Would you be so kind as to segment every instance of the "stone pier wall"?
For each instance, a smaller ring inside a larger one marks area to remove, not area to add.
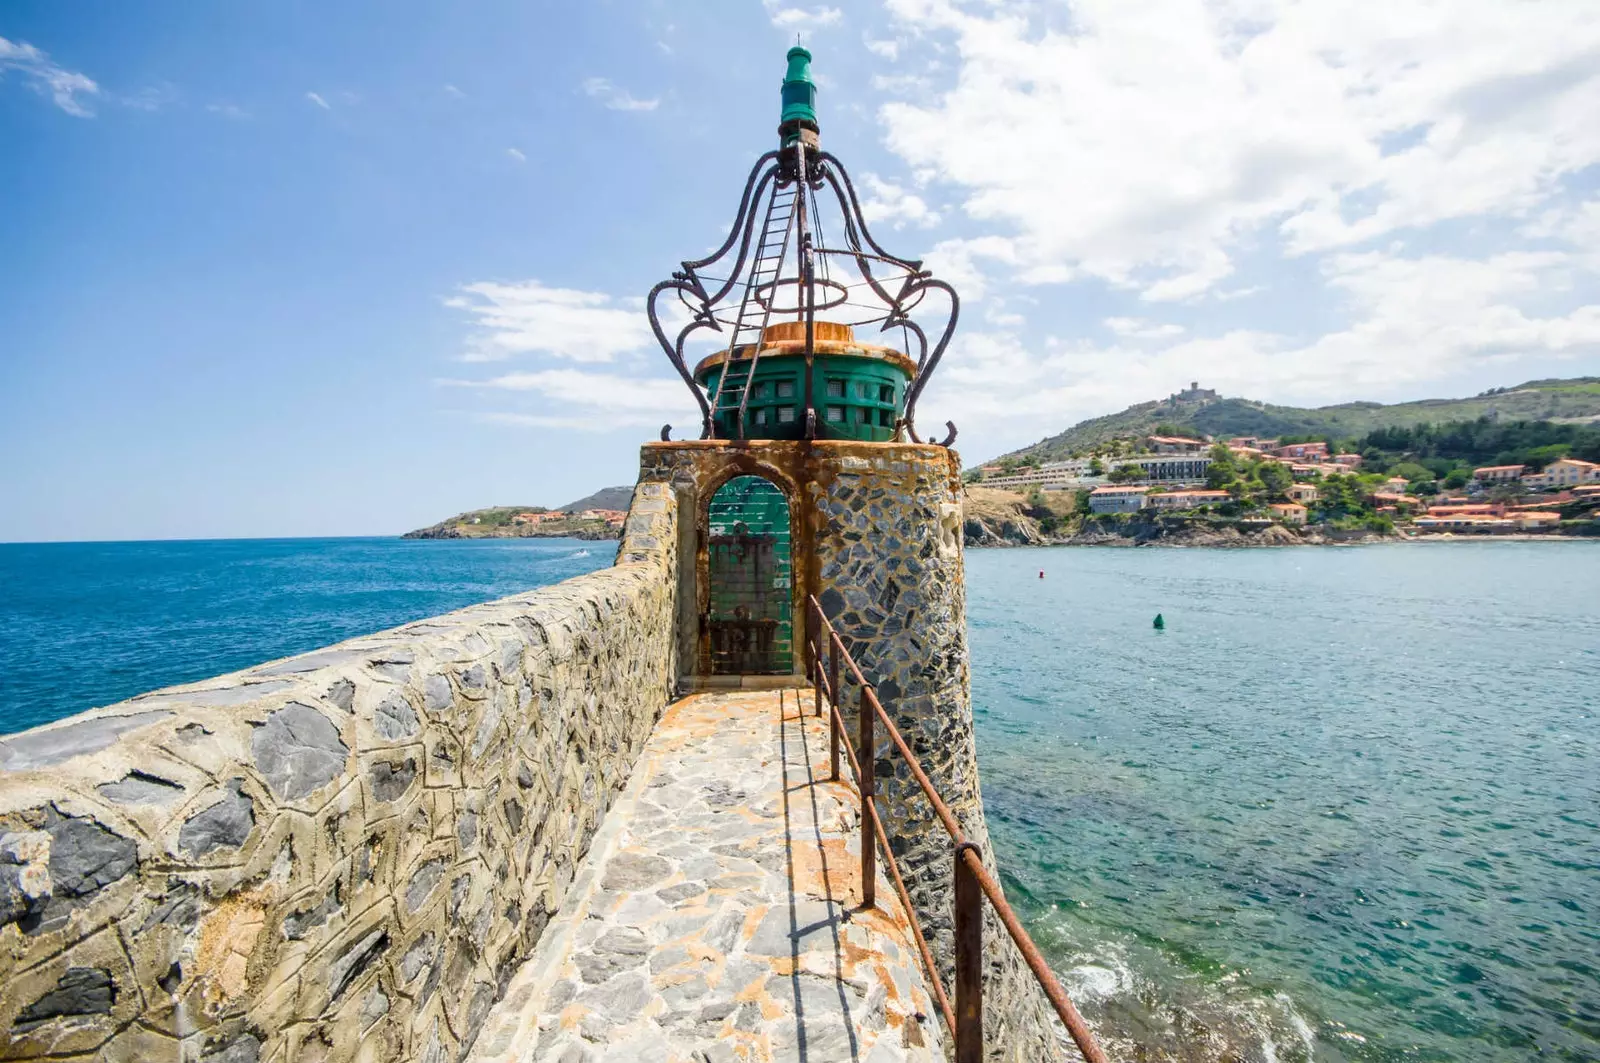
[[[636,491],[615,568],[198,684],[165,690],[0,740],[0,1060],[270,1063],[457,1060],[566,895],[576,866],[677,683],[677,506],[670,488],[646,483]]]
[[[966,628],[960,465],[956,453],[935,445],[839,442],[652,443],[643,447],[641,480],[673,483],[684,518],[700,521],[711,493],[734,474],[762,475],[782,488],[792,503],[798,643],[804,594],[814,593],[969,839],[981,845],[988,866],[995,866],[982,804],[972,714]],[[880,810],[925,932],[953,991],[952,848],[948,837],[899,754],[880,731],[876,760]],[[1033,1063],[1061,1058],[1060,1023],[998,920],[990,917],[984,926],[989,964],[985,1026],[993,1060]],[[846,689],[847,721],[854,744],[859,694],[852,683]],[[696,593],[704,600],[705,558],[700,557]]]

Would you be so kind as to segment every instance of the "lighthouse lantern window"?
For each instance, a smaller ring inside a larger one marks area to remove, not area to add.
[[[845,382],[841,379],[828,379],[827,384],[827,395],[831,398],[843,398],[845,394]],[[832,420],[836,419],[830,415],[829,419]]]
[[[777,407],[777,419],[778,423],[783,424],[794,423],[796,419],[796,410],[791,406]]]
[[[795,394],[795,383],[791,380],[779,380],[776,385],[776,394],[778,398],[793,398]]]
[[[828,405],[826,408],[826,420],[831,423],[843,423],[845,419],[845,408],[840,405]]]

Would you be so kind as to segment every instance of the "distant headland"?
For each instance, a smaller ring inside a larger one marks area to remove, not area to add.
[[[572,538],[592,540],[615,540],[620,538],[628,503],[634,489],[620,486],[605,488],[581,499],[556,508],[537,506],[496,506],[464,512],[430,526],[405,533],[401,538],[416,539],[533,538]]]

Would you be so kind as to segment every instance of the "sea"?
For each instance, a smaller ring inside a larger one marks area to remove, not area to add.
[[[985,804],[1008,895],[1117,1061],[1223,1062],[1600,1060],[1600,543],[1585,542],[1459,542],[1265,550],[1042,548],[968,551],[967,568],[974,707]],[[165,685],[192,681],[609,566],[615,546],[571,540],[334,539],[0,546],[0,732],[20,729]]]

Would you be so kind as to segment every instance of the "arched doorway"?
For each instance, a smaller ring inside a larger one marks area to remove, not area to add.
[[[709,607],[707,618],[712,675],[790,674],[793,668],[791,517],[787,498],[775,484],[759,476],[741,475],[731,479],[713,494],[708,507],[708,555]]]

